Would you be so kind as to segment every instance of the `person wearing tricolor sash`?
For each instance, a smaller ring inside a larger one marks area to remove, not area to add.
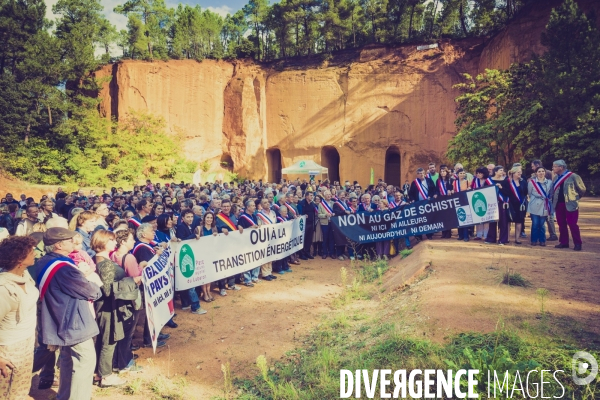
[[[574,250],[579,252],[582,248],[582,242],[578,225],[579,205],[580,198],[585,195],[586,188],[580,176],[567,170],[567,165],[564,160],[558,160],[553,163],[553,172],[555,176],[553,180],[553,192],[552,199],[553,209],[556,213],[556,219],[559,226],[559,244],[554,247],[559,248],[569,248],[569,229],[573,238]]]
[[[289,256],[282,259],[273,262],[273,270],[278,273],[281,274],[289,273],[293,272],[289,265],[290,258]],[[277,223],[283,223],[289,220],[287,213],[288,209],[285,207],[280,207],[280,211],[276,218]]]
[[[475,172],[475,176],[471,184],[471,188],[476,189],[494,185],[489,177],[489,170],[485,167],[479,167]],[[487,234],[489,230],[489,223],[484,223],[476,225],[476,236],[473,240],[484,240],[487,238]]]
[[[239,231],[240,235],[243,231],[243,227],[239,225],[236,217],[231,211],[232,205],[230,199],[226,199],[221,201],[221,210],[216,216],[216,226],[218,231],[226,235],[231,231]],[[241,289],[235,283],[238,275],[234,275],[218,281],[218,285],[221,296],[226,296],[227,294],[226,290],[233,290],[237,291]]]
[[[444,166],[440,169],[439,176],[437,183],[437,191],[439,196],[444,197],[453,194],[453,178],[451,178],[449,170]],[[452,237],[452,231],[453,230],[449,229],[442,232],[441,238],[448,239]]]
[[[508,218],[509,208],[509,182],[507,177],[505,176],[504,167],[498,164],[494,169],[494,175],[490,177],[493,184],[497,187],[497,191],[499,214],[499,218],[498,222],[490,222],[488,233],[485,243],[496,243],[497,236],[498,240],[497,243],[502,246],[508,242],[508,232],[509,222]],[[499,229],[499,237],[497,235]]]
[[[238,223],[245,229],[258,229],[258,223],[257,218],[255,214],[256,210],[256,204],[254,200],[248,200],[244,203],[245,207],[244,212],[239,216]],[[257,267],[249,271],[243,273],[244,285],[249,287],[253,287],[259,280],[260,267]]]
[[[305,192],[305,197],[299,204],[298,209],[301,215],[307,215],[306,222],[303,251],[300,257],[301,260],[315,259],[311,254],[311,247],[313,243],[313,238],[318,220],[318,214],[317,216],[318,206],[313,202],[314,198],[314,193],[310,191]]]
[[[323,236],[322,251],[322,258],[326,259],[327,257],[336,258],[336,256],[333,227],[329,220],[335,215],[333,208],[334,203],[331,199],[333,194],[328,190],[324,190],[318,209],[318,214],[321,226]]]
[[[409,197],[412,203],[413,202],[421,201],[437,197],[437,190],[435,185],[432,179],[425,176],[425,172],[423,168],[418,168],[416,171],[416,179],[411,183],[409,191]],[[422,240],[422,235],[414,236],[418,241]],[[434,234],[426,234],[427,238],[431,240]]]
[[[346,200],[346,192],[343,190],[338,190],[335,198],[332,197],[333,203],[333,211],[335,216],[341,216],[351,214],[352,212]],[[338,235],[334,234],[334,242],[336,246],[336,254],[338,259],[342,261],[345,260],[345,255],[346,246],[348,243],[346,238],[342,235]],[[351,247],[348,247],[349,255],[351,252]],[[354,254],[350,254],[353,256]]]
[[[529,198],[528,209],[532,219],[532,223],[530,237],[532,246],[540,245],[541,246],[546,246],[546,239],[545,226],[546,220],[552,213],[552,203],[551,199],[552,189],[552,181],[546,178],[546,171],[544,167],[538,167],[535,172],[536,176],[528,182],[528,194]]]
[[[359,205],[358,206],[358,212],[368,212],[368,213],[372,212],[376,209],[376,205],[373,205],[371,202],[372,198],[370,194],[366,193],[361,196],[361,201]]]
[[[40,321],[42,343],[48,346],[60,346],[60,383],[56,399],[91,399],[93,374],[96,363],[96,354],[93,339],[99,332],[95,317],[90,308],[89,302],[98,300],[102,295],[101,289],[94,283],[89,281],[67,256],[74,250],[73,237],[76,233],[64,228],[52,228],[45,231],[43,239],[46,251],[46,255],[39,259],[35,266],[37,285],[40,291],[41,308]]]
[[[285,198],[284,207],[286,207],[288,211],[287,212],[288,219],[292,220],[293,219],[299,218],[299,214],[297,206],[297,197],[293,191],[291,190],[286,193]],[[300,263],[299,259],[300,251],[298,251],[290,256],[289,264],[290,263],[295,265],[299,265]],[[291,189],[295,187],[291,186]]]
[[[513,167],[509,172],[510,178],[508,182],[509,193],[508,191],[509,199],[509,221],[515,224],[515,232],[514,243],[518,245],[522,243],[519,239],[527,210],[527,183],[522,177],[522,168],[520,167]]]
[[[151,213],[153,205],[149,200],[143,199],[136,204],[136,208],[137,214],[136,214],[128,220],[129,226],[132,229],[137,229],[142,223],[142,219]]]
[[[153,227],[150,223],[142,223],[135,232],[136,234],[137,241],[131,252],[140,266],[145,265],[157,254],[162,254],[162,246],[154,246],[150,244],[154,239],[155,235],[155,231]],[[149,328],[148,323],[144,322],[143,343],[143,347],[152,347],[152,340]],[[158,334],[157,348],[166,346],[166,340],[170,338],[170,335],[166,334]]]
[[[388,208],[393,210],[394,209],[398,209],[403,207],[408,204],[405,200],[402,192],[399,189],[394,192],[392,201],[388,203]],[[400,238],[396,238],[392,240],[396,250],[396,254],[398,254],[400,250]],[[405,244],[405,248],[412,249],[410,240],[410,236],[405,236],[404,239]]]
[[[261,209],[257,213],[257,220],[259,226],[275,224],[276,222],[276,214],[271,210],[271,206],[270,202],[267,198],[263,198],[260,203]],[[261,272],[262,278],[267,281],[271,281],[278,278],[271,274],[273,270],[272,262],[264,263],[261,267]]]
[[[549,214],[546,220],[546,223],[549,236],[546,241],[558,241],[558,237],[556,232],[555,221],[555,211],[556,210],[552,209],[552,213]],[[531,163],[531,169],[534,171],[531,176],[529,180],[530,181],[536,178],[537,176],[536,172],[539,167],[543,167],[541,160],[533,160]],[[545,178],[551,182],[553,178],[553,174],[551,170],[546,169]],[[550,202],[552,202],[552,190],[550,194]]]

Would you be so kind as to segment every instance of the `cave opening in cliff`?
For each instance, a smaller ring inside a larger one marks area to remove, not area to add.
[[[321,165],[328,168],[328,179],[332,182],[336,181],[340,181],[339,167],[340,161],[340,156],[336,148],[332,146],[326,146],[321,149]]]
[[[385,159],[385,172],[384,179],[387,184],[393,185],[399,187],[401,182],[400,152],[397,146],[392,146],[387,149]]]
[[[277,148],[266,149],[266,154],[268,166],[268,182],[272,182],[280,183],[282,176],[281,169],[282,171],[281,151]]]
[[[232,158],[230,154],[224,154],[221,156],[220,163],[222,167],[232,172],[234,169],[234,163]]]

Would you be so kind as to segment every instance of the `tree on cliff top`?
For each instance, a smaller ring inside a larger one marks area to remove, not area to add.
[[[548,165],[555,159],[566,159],[571,168],[585,175],[600,173],[600,163],[597,156],[600,152],[600,65],[600,34],[594,21],[584,15],[573,0],[565,0],[564,4],[552,12],[541,42],[548,48],[546,53],[530,62],[512,66],[507,72],[489,70],[474,80],[467,76],[468,82],[455,86],[463,93],[456,98],[458,118],[456,122],[459,132],[449,144],[448,157],[454,161],[460,161],[472,167],[492,162],[508,165],[515,161],[540,158]]]

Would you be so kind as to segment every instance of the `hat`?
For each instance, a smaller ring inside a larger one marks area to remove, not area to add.
[[[44,234],[43,241],[45,246],[53,245],[59,242],[73,238],[77,233],[77,232],[64,228],[56,227],[48,229]]]
[[[157,216],[153,215],[148,215],[141,219],[142,224],[143,223],[146,223],[151,222],[157,219]]]

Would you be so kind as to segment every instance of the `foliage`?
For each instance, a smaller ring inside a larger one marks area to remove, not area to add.
[[[600,40],[600,34],[594,21],[585,16],[572,0],[566,0],[562,6],[552,11],[546,32],[542,35],[542,42],[548,49],[546,53],[530,62],[512,65],[508,71],[488,70],[474,79],[465,74],[465,82],[455,86],[462,93],[456,98],[458,115],[456,122],[459,131],[449,144],[447,156],[452,161],[461,162],[469,169],[492,162],[506,166],[518,161],[540,158],[548,167],[555,159],[565,159],[571,168],[584,176],[600,172],[600,163],[596,155],[600,152],[600,50],[597,44]]]
[[[252,57],[257,60],[264,61],[295,56],[330,53],[335,50],[361,46],[371,43],[398,43],[435,40],[443,36],[460,37],[489,35],[501,29],[525,4],[542,0],[512,0],[506,3],[486,0],[283,0],[269,4],[269,0],[251,0],[239,10],[224,17],[202,7],[179,4],[175,9],[167,7],[164,0],[129,0],[113,9],[129,17],[128,30],[121,32],[115,40],[123,50],[124,57],[140,59],[187,59]]]

